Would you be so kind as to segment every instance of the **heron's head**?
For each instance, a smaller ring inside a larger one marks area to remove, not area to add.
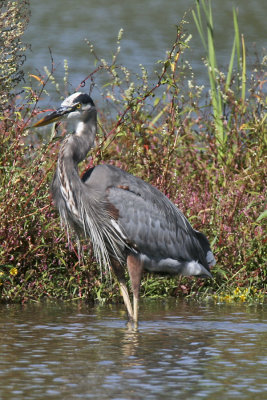
[[[76,92],[65,99],[57,110],[50,113],[33,125],[33,127],[39,127],[47,125],[51,123],[59,121],[65,119],[70,119],[79,122],[87,122],[93,112],[95,115],[96,111],[95,106],[93,101],[89,95],[81,92]]]

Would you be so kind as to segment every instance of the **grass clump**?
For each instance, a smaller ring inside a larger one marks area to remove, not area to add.
[[[118,46],[111,60],[107,61],[97,55],[92,44],[87,41],[91,53],[96,61],[96,67],[81,83],[81,87],[89,83],[91,88],[86,90],[100,93],[102,104],[98,103],[99,115],[99,135],[96,148],[81,166],[81,173],[97,163],[108,162],[139,176],[159,188],[181,209],[195,228],[205,233],[211,242],[218,264],[213,268],[214,282],[191,278],[159,278],[148,274],[143,278],[142,291],[143,296],[188,296],[193,297],[210,294],[220,301],[228,295],[235,301],[260,300],[266,291],[266,240],[265,221],[266,169],[264,159],[266,152],[266,115],[264,111],[267,96],[263,90],[265,59],[246,80],[246,93],[236,94],[235,82],[240,71],[232,66],[230,75],[216,69],[215,79],[224,103],[219,116],[214,113],[213,91],[197,85],[189,63],[180,61],[189,44],[190,35],[184,35],[182,23],[178,28],[175,40],[165,59],[158,62],[155,84],[151,84],[144,66],[140,66],[140,72],[133,75],[118,63],[122,31],[118,37]],[[49,187],[55,166],[59,141],[43,143],[27,129],[32,118],[38,113],[38,101],[45,98],[51,84],[55,85],[58,93],[66,93],[66,79],[61,83],[54,80],[54,62],[50,70],[46,69],[43,75],[32,75],[32,80],[26,89],[25,100],[21,96],[16,105],[10,103],[1,121],[1,193],[0,202],[1,212],[0,241],[0,289],[3,300],[24,301],[46,297],[69,299],[82,298],[103,300],[119,298],[118,288],[113,283],[99,279],[99,271],[88,243],[83,244],[84,259],[79,260],[74,242],[67,245],[66,233],[62,231],[49,195]],[[223,144],[218,134],[218,117],[223,130]],[[236,28],[235,44],[239,32]]]

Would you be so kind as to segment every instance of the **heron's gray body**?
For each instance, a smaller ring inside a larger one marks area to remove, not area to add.
[[[69,195],[64,194],[59,188],[58,182],[54,183],[53,196],[56,204],[64,220],[69,221],[73,227],[79,226],[80,230],[92,238],[95,232],[85,228],[85,215],[91,216],[90,209],[94,205],[102,205],[100,215],[95,230],[101,232],[105,226],[108,235],[112,234],[114,242],[113,247],[109,245],[110,240],[103,234],[103,239],[107,249],[106,255],[120,257],[121,261],[125,263],[130,250],[142,260],[144,269],[154,272],[165,272],[173,274],[192,275],[205,275],[210,276],[209,265],[213,259],[208,260],[212,254],[206,237],[192,228],[188,221],[177,207],[164,195],[154,187],[139,178],[111,165],[98,165],[87,172],[80,181],[75,163],[70,167],[69,158],[73,159],[73,155],[65,154],[64,149],[69,146],[68,141],[73,141],[73,135],[67,139],[67,145],[63,144],[54,181],[60,176],[60,168],[64,168],[64,187],[69,186]],[[107,257],[98,261],[107,262]],[[84,207],[84,213],[79,212]]]
[[[126,242],[125,255],[130,250],[137,254],[142,258],[144,269],[154,272],[166,272],[174,274],[191,275],[209,275],[209,263],[210,249],[208,241],[204,235],[194,230],[179,209],[165,196],[159,190],[135,176],[110,165],[99,165],[89,172],[88,177],[84,176],[84,182],[89,191],[91,187],[96,188],[101,200],[107,202],[115,212],[114,219],[122,233],[122,239]]]
[[[41,126],[60,117],[66,113],[77,120],[75,133],[67,136],[63,142],[60,149],[57,166],[52,186],[53,197],[64,224],[71,227],[79,235],[83,235],[91,239],[96,257],[101,265],[107,267],[111,264],[121,284],[124,300],[131,318],[137,321],[137,305],[133,314],[124,289],[124,279],[121,266],[127,263],[134,291],[134,299],[138,305],[139,290],[142,270],[175,274],[211,277],[210,267],[216,263],[205,235],[193,229],[188,221],[179,209],[164,195],[154,187],[140,179],[112,165],[99,165],[86,172],[81,179],[78,174],[77,164],[84,159],[94,142],[96,131],[96,113],[94,104],[89,96],[76,92],[64,101],[61,108],[35,125]],[[84,109],[79,113],[80,106]]]

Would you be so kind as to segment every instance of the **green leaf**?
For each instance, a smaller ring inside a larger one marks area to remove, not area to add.
[[[256,221],[258,222],[262,220],[262,219],[266,219],[267,217],[267,210],[266,210],[262,212],[259,216]]]

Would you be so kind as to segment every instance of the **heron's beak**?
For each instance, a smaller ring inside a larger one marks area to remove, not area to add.
[[[56,122],[62,119],[69,113],[72,111],[73,111],[73,107],[72,107],[64,106],[66,107],[61,107],[47,115],[43,118],[33,125],[33,127],[39,127],[47,125],[51,123]]]

